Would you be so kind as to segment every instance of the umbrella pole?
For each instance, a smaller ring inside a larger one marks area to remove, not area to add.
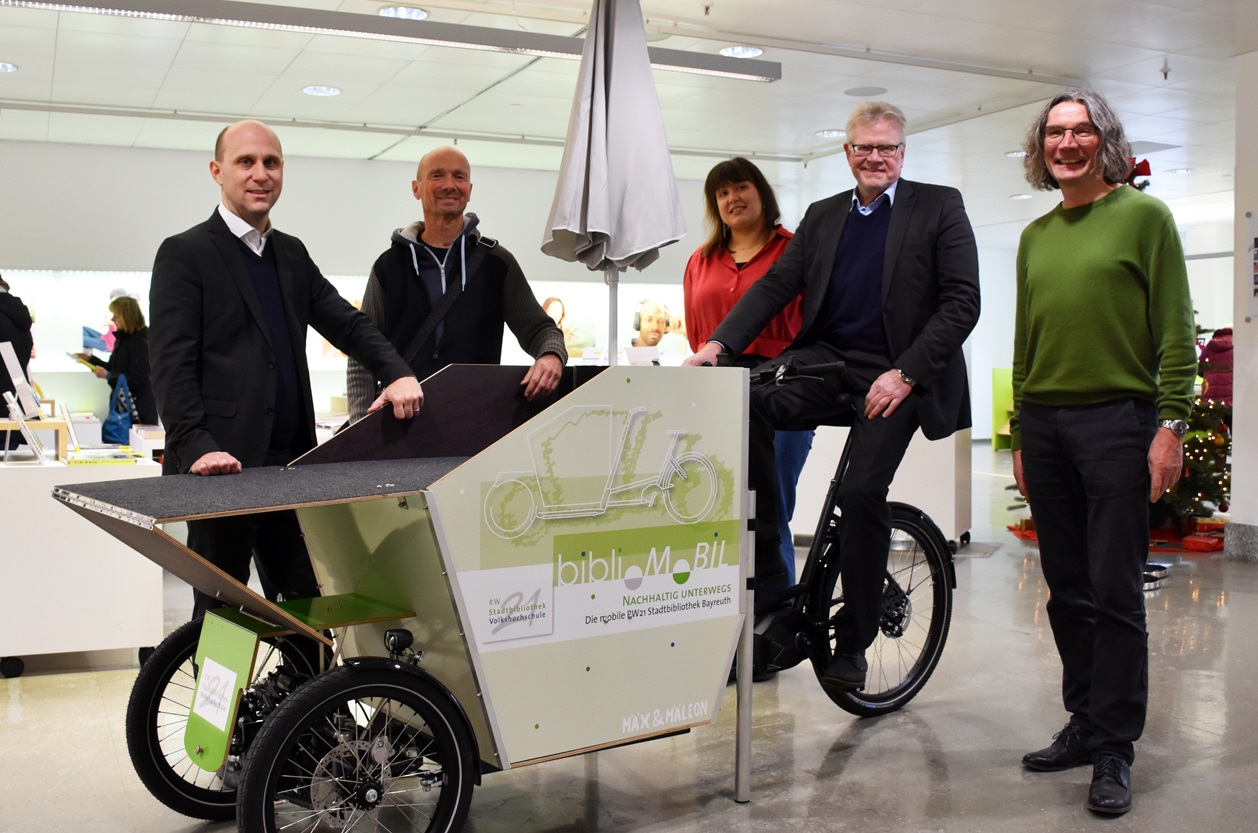
[[[618,267],[613,264],[608,264],[604,269],[605,281],[609,289],[609,317],[607,358],[609,367],[617,366],[618,344],[617,317],[618,305]]]

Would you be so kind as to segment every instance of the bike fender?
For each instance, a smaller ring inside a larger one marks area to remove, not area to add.
[[[438,689],[447,699],[464,723],[472,742],[474,760],[483,764],[479,751],[479,744],[476,734],[472,729],[465,710],[460,702],[449,690],[446,686],[426,671],[409,664],[385,657],[357,657],[344,660],[344,665],[354,668],[369,669],[388,669],[406,673],[424,680]],[[478,765],[475,769],[475,785],[481,785],[482,766]]]
[[[944,553],[944,561],[948,574],[949,585],[955,590],[957,583],[953,553],[942,532],[930,516],[917,507],[900,502],[888,501],[888,506],[893,512],[898,508],[913,516],[936,542]]]

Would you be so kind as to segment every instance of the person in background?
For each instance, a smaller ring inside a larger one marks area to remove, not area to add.
[[[23,374],[27,373],[28,364],[33,352],[32,317],[27,307],[20,298],[10,293],[9,283],[0,276],[0,343],[7,342],[11,343]],[[4,362],[0,360],[0,394],[5,392],[14,393],[16,389],[13,381]],[[20,432],[13,431],[8,444],[13,448],[22,443]],[[0,418],[8,419],[8,413],[0,400]]]
[[[569,315],[565,304],[558,296],[549,296],[542,302],[542,308],[561,330],[569,358],[580,357],[586,347],[592,346],[593,342],[588,326],[574,315]]]
[[[1041,566],[1050,592],[1046,610],[1062,664],[1062,694],[1069,721],[1048,747],[1024,755],[1023,766],[1034,771],[1058,771],[1092,763],[1093,771],[1085,807],[1099,814],[1127,813],[1132,803],[1130,768],[1145,721],[1148,697],[1148,655],[1143,573],[1149,549],[1149,507],[1180,478],[1197,365],[1192,310],[1183,251],[1174,217],[1162,202],[1124,184],[1130,169],[1130,147],[1116,114],[1100,94],[1078,90],[1059,93],[1043,107],[1026,136],[1024,165],[1028,181],[1039,190],[1061,189],[1062,203],[1024,229],[1017,255],[1013,378],[1012,461],[1017,488],[1028,500],[1038,536]]]
[[[1199,361],[1199,372],[1205,383],[1203,397],[1208,400],[1220,402],[1232,406],[1233,360],[1233,332],[1230,326],[1215,330],[1202,351]]]
[[[707,240],[689,258],[683,277],[684,312],[691,351],[697,352],[741,297],[781,256],[793,234],[780,224],[780,213],[774,191],[759,168],[745,158],[737,157],[719,163],[709,171],[704,185],[705,219],[710,231]],[[774,441],[777,465],[780,548],[789,585],[796,583],[795,551],[789,524],[795,507],[797,482],[815,436],[812,430],[775,432]],[[778,356],[798,335],[801,323],[801,300],[797,296],[782,309],[740,355],[731,356],[732,363],[750,369]]]
[[[9,283],[0,276],[0,342],[10,342],[21,367],[23,374],[27,373],[28,364],[33,352],[33,338],[32,333],[33,319],[27,307],[18,296],[12,294]],[[15,387],[6,366],[0,361],[0,392],[15,392]]]
[[[500,364],[504,324],[510,330],[521,347],[535,359],[521,383],[521,392],[529,401],[549,396],[558,387],[567,358],[563,334],[537,301],[516,258],[497,241],[482,234],[476,213],[464,213],[473,191],[469,160],[453,147],[439,147],[423,155],[410,189],[421,205],[423,219],[393,231],[390,247],[375,260],[364,293],[362,310],[406,360],[417,377],[423,379],[452,363]],[[350,421],[363,418],[384,382],[352,356],[347,367],[347,387]]]
[[[657,347],[669,328],[669,312],[664,304],[653,299],[648,299],[639,303],[635,310],[633,322],[633,330],[639,334],[631,344],[635,347]]]
[[[119,375],[125,375],[135,410],[141,424],[156,425],[158,420],[156,405],[152,392],[147,327],[137,300],[125,294],[113,298],[109,303],[114,335],[114,348],[108,360],[102,360],[88,353],[78,353],[79,357],[95,366],[94,374],[109,381],[111,389],[115,388]]]

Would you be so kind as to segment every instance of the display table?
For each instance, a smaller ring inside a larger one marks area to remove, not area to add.
[[[0,548],[0,656],[8,658],[50,653],[92,651],[155,646],[163,637],[162,569],[84,519],[68,512],[51,497],[54,486],[67,483],[83,483],[159,476],[161,466],[147,461],[124,465],[88,465],[40,464],[34,461],[0,466],[0,500],[4,505],[3,544]]]
[[[69,431],[66,421],[60,418],[45,417],[40,419],[27,421],[27,426],[38,433],[52,431],[55,436],[55,443],[56,459],[65,460],[68,450],[68,435]],[[0,439],[6,431],[10,431],[16,436],[21,436],[21,428],[18,422],[6,418],[0,420]],[[47,447],[45,451],[52,451]]]

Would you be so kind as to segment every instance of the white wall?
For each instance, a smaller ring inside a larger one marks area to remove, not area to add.
[[[64,355],[80,349],[80,326],[102,329],[108,322],[108,291],[120,285],[138,296],[146,312],[148,275],[160,240],[206,219],[219,201],[219,192],[207,169],[211,153],[0,141],[0,173],[5,199],[0,200],[0,227],[3,231],[0,269],[36,316],[37,357],[30,370],[47,395],[67,403],[73,411],[105,412],[108,389]],[[420,217],[410,186],[416,166],[409,163],[291,157],[286,160],[285,191],[272,215],[276,226],[303,239],[316,262],[347,298],[357,299],[373,260],[388,247],[392,230]],[[555,172],[477,167],[473,158],[473,195],[468,209],[481,217],[481,229],[513,252],[541,298],[554,293],[553,284],[593,283],[604,305],[597,316],[598,326],[606,333],[606,291],[601,273],[543,255],[539,250],[556,183]],[[659,260],[644,270],[621,273],[621,338],[637,301],[669,291],[680,309],[680,286],[686,260],[702,236],[702,183],[683,181],[678,185],[690,235],[662,251]],[[312,337],[309,347],[317,408],[324,408],[327,396],[344,391],[343,359],[325,354],[320,338]],[[504,358],[512,360],[510,340]]]

